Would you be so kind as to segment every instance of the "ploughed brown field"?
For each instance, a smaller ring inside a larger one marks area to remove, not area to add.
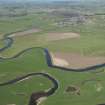
[[[81,36],[77,33],[74,33],[70,32],[66,33],[62,33],[58,32],[59,33],[47,33],[46,36],[46,40],[51,41],[61,40],[65,39],[74,38],[79,38]]]
[[[105,62],[105,57],[93,56],[86,56],[76,53],[69,53],[55,52],[56,53],[51,53],[53,64],[59,66],[70,68],[84,68],[90,66],[97,65],[95,64],[100,64]]]
[[[15,37],[20,36],[29,35],[33,33],[36,33],[42,31],[40,29],[36,29],[34,28],[32,29],[20,32],[15,33],[10,35],[10,37]]]

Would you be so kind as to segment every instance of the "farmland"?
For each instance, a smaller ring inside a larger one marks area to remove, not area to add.
[[[0,105],[38,105],[39,102],[42,105],[96,105],[105,104],[105,99],[104,101],[105,93],[105,82],[104,84],[105,74],[105,22],[104,7],[105,3],[103,0],[100,2],[91,1],[87,2],[40,2],[6,2],[0,2],[0,101]],[[43,97],[45,99],[43,102]]]

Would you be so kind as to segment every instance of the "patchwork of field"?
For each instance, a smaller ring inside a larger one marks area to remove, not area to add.
[[[105,15],[93,15],[91,12],[90,15],[84,15],[85,11],[86,10],[82,11],[81,7],[75,7],[74,12],[81,8],[81,14],[68,11],[65,12],[64,5],[60,5],[56,7],[54,3],[53,6],[57,8],[51,9],[53,8],[48,7],[44,4],[45,7],[37,8],[32,8],[28,10],[28,14],[23,16],[14,16],[17,14],[10,14],[10,16],[4,16],[4,18],[0,18],[0,101],[0,105],[33,105],[32,103],[33,101],[35,105],[47,105],[101,105],[105,105],[105,81],[104,83],[105,75],[105,47],[104,49],[105,43]],[[31,74],[35,74],[35,76],[29,77]],[[37,75],[34,73],[40,73]],[[30,101],[33,98],[32,102]]]
[[[9,49],[3,52],[2,54],[9,56],[10,55],[14,55],[14,53],[18,52],[26,48],[32,47],[38,45],[36,46],[40,46],[48,48],[52,51],[56,52],[60,51],[65,52],[73,52],[73,53],[77,52],[84,55],[95,55],[104,56],[104,48],[105,44],[104,37],[104,26],[97,25],[99,24],[97,21],[98,21],[97,17],[93,17],[97,19],[92,21],[94,21],[94,24],[87,24],[79,26],[72,26],[65,28],[61,28],[53,26],[51,26],[52,22],[48,22],[48,20],[47,19],[46,23],[39,20],[38,21],[42,24],[41,27],[36,26],[35,28],[29,28],[27,29],[28,26],[25,26],[24,21],[25,21],[25,17],[23,23],[22,21],[23,19],[18,20],[18,22],[19,23],[15,23],[16,20],[14,20],[15,26],[13,25],[14,24],[10,25],[11,30],[10,28],[9,30],[7,26],[4,26],[5,30],[4,34],[6,33],[11,36],[11,33],[13,32],[25,30],[37,29],[42,31],[32,33],[29,35],[22,35],[22,37],[17,37],[19,36],[13,37],[14,41],[14,42],[13,46]],[[56,37],[59,37],[58,33],[74,33],[78,35],[76,36],[80,35],[79,36],[78,38],[67,38],[69,37],[67,34],[65,39],[62,35],[60,36],[62,36],[60,40],[56,39]],[[34,16],[29,16],[31,17],[26,17],[32,21],[33,22],[27,23],[29,24],[33,24],[36,19],[34,21]],[[24,24],[24,26],[22,29],[22,24]],[[57,33],[57,36],[52,34],[54,34]],[[8,22],[4,23],[8,25]],[[103,23],[99,22],[101,23],[100,24],[105,24]],[[35,23],[38,25],[39,23]],[[3,33],[3,29],[1,32]],[[99,18],[100,19],[102,20],[103,19]],[[16,27],[18,26],[19,28]],[[9,31],[6,30],[8,29]],[[3,38],[2,35],[1,37]],[[44,41],[41,40],[43,39]],[[28,39],[28,44],[27,42]]]
[[[97,103],[104,103],[104,85],[105,87],[104,80],[104,71],[101,71],[102,69],[95,71],[79,73],[75,72],[70,72],[62,71],[58,69],[49,68],[46,63],[45,56],[42,49],[34,49],[28,51],[20,55],[18,58],[5,60],[0,60],[0,67],[3,69],[0,69],[1,70],[0,83],[2,83],[17,77],[19,77],[28,73],[39,72],[45,73],[45,72],[51,75],[59,81],[59,88],[56,92],[55,94],[50,97],[48,97],[46,101],[44,101],[43,105],[57,105],[58,103],[62,105],[70,103],[72,103],[75,105],[83,104],[86,105],[90,104],[91,105],[97,105]],[[4,105],[10,104],[23,105],[21,104],[27,105],[28,101],[29,103],[29,98],[32,92],[43,90],[50,88],[51,84],[48,80],[42,77],[33,77],[35,78],[25,80],[21,82],[17,83],[16,83],[13,85],[9,85],[0,87],[0,94],[1,92],[0,97],[2,100],[0,103]],[[73,85],[80,88],[80,95],[75,94],[70,92],[66,92],[66,87]],[[56,101],[56,102],[54,101],[55,99]],[[100,88],[99,90],[97,89]],[[62,98],[63,100],[60,99]],[[65,75],[65,79],[64,77]],[[84,83],[85,81],[85,85]],[[4,93],[5,91],[5,95]],[[11,94],[11,98],[10,96]],[[91,98],[92,96],[92,100]],[[6,102],[5,100],[6,98]]]

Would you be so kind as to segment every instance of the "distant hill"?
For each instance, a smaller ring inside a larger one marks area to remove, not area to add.
[[[9,3],[13,2],[14,3],[21,2],[25,3],[23,2],[48,2],[59,3],[63,4],[72,3],[79,3],[90,4],[88,3],[92,4],[90,3],[95,4],[105,4],[105,0],[0,0],[0,3]]]

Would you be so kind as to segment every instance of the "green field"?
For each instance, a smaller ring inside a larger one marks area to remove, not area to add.
[[[96,105],[104,103],[105,104],[104,94],[105,92],[105,85],[104,81],[105,77],[105,73],[104,68],[97,69],[96,71],[84,72],[71,72],[63,71],[59,69],[48,67],[44,51],[40,48],[34,48],[39,47],[48,48],[52,52],[76,53],[82,54],[85,56],[100,56],[105,57],[105,15],[96,15],[88,16],[101,11],[103,14],[104,8],[96,4],[97,10],[92,8],[91,5],[86,6],[86,3],[83,9],[79,3],[74,9],[70,6],[68,7],[67,17],[65,17],[65,6],[64,4],[57,6],[57,3],[49,5],[47,8],[46,4],[40,4],[41,8],[35,8],[27,7],[28,14],[23,16],[15,16],[16,14],[12,16],[5,16],[3,15],[0,19],[0,49],[6,45],[5,41],[3,40],[5,35],[11,36],[11,32],[12,33],[24,32],[24,30],[29,30],[34,28],[42,31],[32,33],[27,35],[15,36],[11,38],[14,40],[13,45],[0,53],[0,57],[10,58],[22,51],[28,48],[35,47],[23,53],[18,57],[13,59],[0,59],[0,83],[7,82],[5,81],[11,80],[17,77],[25,75],[29,73],[38,72],[47,73],[54,77],[59,83],[59,87],[57,91],[51,96],[47,97],[47,99],[40,104],[43,105]],[[0,105],[28,105],[29,100],[30,96],[33,92],[48,90],[52,86],[51,82],[47,79],[40,76],[36,76],[32,78],[12,85],[2,86],[0,88]],[[53,32],[58,32],[63,33],[67,32],[78,33],[81,37],[72,39],[71,38],[59,40],[50,41],[46,39],[48,34]],[[80,88],[80,95],[70,93],[66,91],[67,87],[72,85],[76,85],[75,86]],[[77,20],[72,20],[72,18],[68,21],[68,16],[75,15],[70,12],[73,11],[76,13],[77,10],[83,15],[78,17],[78,15],[74,16]],[[77,22],[79,17],[86,18],[85,23],[83,20],[79,23]],[[55,9],[54,14],[52,11],[48,12],[48,8],[52,10],[52,6]],[[0,13],[3,13],[5,5],[2,10],[0,6]],[[9,9],[10,8],[14,9],[15,6],[10,5]],[[87,17],[84,16],[85,13],[89,13]],[[64,13],[63,13],[58,9],[63,9]],[[87,81],[84,85],[81,83]],[[19,13],[18,8],[15,10]],[[63,20],[67,19],[67,23]],[[94,2],[92,5],[95,6]],[[31,5],[34,7],[35,4]],[[19,95],[19,93],[22,94],[24,95]],[[103,70],[103,72],[100,71]],[[63,21],[63,26],[62,24]]]
[[[86,105],[90,104],[91,105],[95,105],[98,103],[104,103],[104,89],[101,90],[101,92],[98,92],[96,87],[94,86],[97,85],[99,83],[104,87],[105,86],[104,79],[105,74],[104,72],[97,74],[99,73],[91,72],[79,73],[60,71],[60,70],[48,68],[46,62],[45,63],[45,58],[42,50],[38,49],[33,49],[23,54],[19,57],[15,59],[11,60],[4,60],[1,64],[0,62],[1,72],[1,76],[0,78],[1,82],[2,82],[13,79],[14,78],[21,75],[33,72],[46,72],[54,76],[59,82],[59,88],[58,90],[53,96],[49,97],[48,98],[43,104],[44,105],[56,105],[60,104],[62,105],[66,104],[68,105],[71,103],[73,103],[73,105]],[[4,105],[10,103],[15,103],[18,105],[27,105],[28,100],[29,96],[33,91],[37,91],[46,89],[51,85],[49,81],[44,78],[35,77],[35,78],[18,83],[14,85],[11,85],[3,87],[0,88],[0,97],[2,100],[0,103]],[[80,96],[68,93],[65,92],[65,89],[70,85],[75,85],[79,87],[80,87],[80,92],[81,90]],[[88,82],[84,85],[81,84],[81,83],[86,80],[90,79],[92,78],[97,78],[95,79],[97,80]],[[21,93],[27,94],[24,96],[19,96],[15,94],[20,92]],[[100,81],[101,82],[97,82],[98,78]],[[44,85],[40,86],[40,84],[41,83]],[[62,77],[66,76],[65,77],[65,78]],[[10,96],[11,93],[11,98]],[[6,102],[5,100],[6,98]],[[56,99],[56,103],[55,101]],[[5,65],[7,66],[4,66]],[[26,66],[23,66],[24,65]]]
[[[44,16],[38,14],[37,16],[33,15],[34,16],[27,16],[17,20],[17,19],[11,21],[15,21],[11,24],[9,24],[8,21],[4,23],[0,29],[0,32],[3,33],[10,33],[12,32],[21,31],[25,29],[30,29],[34,27],[42,30],[42,31],[38,33],[34,33],[30,35],[28,35],[21,37],[14,37],[14,42],[13,46],[9,49],[3,52],[3,54],[8,56],[18,52],[26,48],[32,47],[35,46],[39,46],[46,47],[53,51],[72,52],[77,52],[81,53],[81,52],[85,55],[104,55],[104,48],[105,44],[104,37],[105,39],[104,31],[105,33],[104,26],[105,23],[103,18],[103,21],[101,17],[94,16],[95,19],[94,20],[90,20],[94,23],[83,24],[74,26],[70,26],[66,28],[67,27],[56,27],[52,25],[53,22],[49,20],[43,22],[43,21],[44,20],[39,18]],[[49,32],[74,32],[80,34],[80,39],[72,39],[74,40],[69,39],[56,41],[48,42],[47,43],[45,35]],[[30,26],[33,22],[36,26]],[[28,39],[28,41],[30,42],[26,43]],[[41,40],[44,39],[44,41]],[[46,16],[47,18],[47,15]],[[1,47],[1,44],[0,45]]]

